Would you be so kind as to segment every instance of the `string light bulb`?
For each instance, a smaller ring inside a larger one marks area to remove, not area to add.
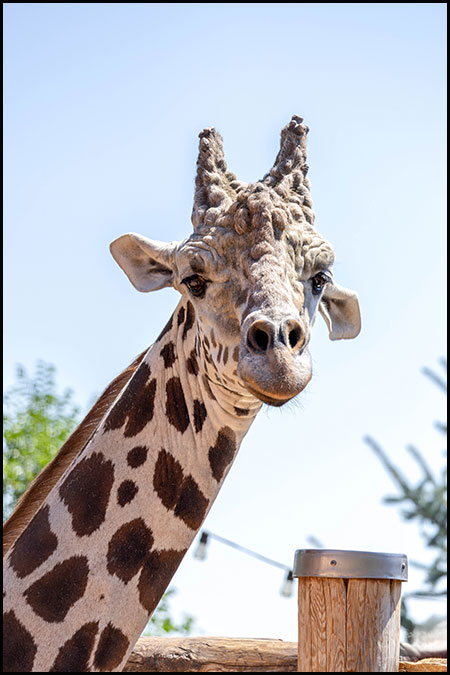
[[[205,530],[201,534],[200,541],[193,555],[194,558],[198,560],[205,560],[207,554],[208,534]]]
[[[293,571],[289,570],[285,578],[284,582],[280,591],[280,594],[284,597],[291,597],[293,594]]]

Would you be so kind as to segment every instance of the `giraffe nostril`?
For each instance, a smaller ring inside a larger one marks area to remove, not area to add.
[[[290,344],[291,349],[293,349],[298,345],[302,338],[302,333],[299,327],[295,327],[289,331],[288,336],[289,346]]]
[[[271,338],[273,331],[270,324],[260,321],[258,321],[250,327],[247,337],[248,346],[254,351],[266,352],[271,345]]]
[[[291,351],[297,351],[301,348],[305,341],[305,332],[303,327],[297,319],[287,319],[281,329],[280,338]]]
[[[269,342],[269,337],[266,332],[258,328],[253,334],[253,342],[261,351],[265,351],[267,349]]]

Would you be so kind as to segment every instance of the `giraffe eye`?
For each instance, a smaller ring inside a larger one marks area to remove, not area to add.
[[[207,281],[198,275],[196,274],[183,279],[182,283],[186,285],[193,296],[197,297],[201,297],[205,296]]]
[[[330,276],[323,272],[320,272],[314,276],[310,279],[312,288],[312,293],[315,295],[319,295],[323,289],[325,285],[331,281]]]

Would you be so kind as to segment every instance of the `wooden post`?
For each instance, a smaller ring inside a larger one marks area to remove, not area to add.
[[[298,598],[298,672],[398,672],[400,640],[400,615],[401,581],[407,581],[407,559],[405,555],[350,551],[301,549],[296,552],[293,576],[299,579]]]

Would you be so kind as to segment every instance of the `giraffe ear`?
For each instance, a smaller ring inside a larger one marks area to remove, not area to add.
[[[359,333],[361,328],[361,318],[357,293],[333,283],[328,283],[325,288],[324,293],[319,304],[319,311],[327,324],[329,331],[329,335],[331,340],[355,338]]]
[[[110,245],[110,249],[112,256],[128,277],[137,290],[144,292],[154,291],[172,285],[174,264],[174,253],[177,247],[177,243],[167,243],[151,240],[141,235],[133,233],[128,233],[114,240]]]

